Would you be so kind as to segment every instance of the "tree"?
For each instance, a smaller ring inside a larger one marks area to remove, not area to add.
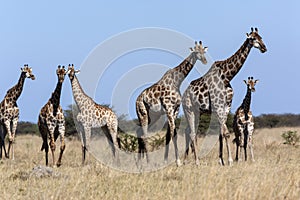
[[[72,113],[77,111],[77,109],[76,105],[70,105],[69,104],[68,109],[64,110],[65,122],[65,136],[76,136],[77,134],[77,132],[74,120],[73,118],[74,114],[75,113]]]
[[[37,124],[35,124],[31,122],[26,122],[22,121],[18,123],[17,127],[16,134],[39,134],[39,133],[38,129]]]

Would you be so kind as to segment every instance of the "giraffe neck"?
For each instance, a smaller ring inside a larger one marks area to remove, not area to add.
[[[75,101],[77,106],[78,106],[80,110],[84,109],[87,101],[91,101],[91,98],[85,94],[75,74],[73,79],[70,79],[72,87],[73,95]]]
[[[172,80],[174,84],[177,88],[179,88],[181,84],[186,77],[192,69],[194,66],[197,60],[196,53],[192,52],[187,58],[176,67],[170,71],[173,73],[173,80]]]
[[[62,87],[62,82],[58,81],[57,85],[56,86],[55,90],[52,94],[52,95],[50,99],[51,105],[52,103],[54,110],[53,108],[54,116],[56,116],[60,102],[61,91]]]
[[[216,66],[221,68],[223,72],[223,74],[226,80],[229,82],[233,79],[235,75],[239,72],[247,58],[253,45],[251,44],[249,39],[247,38],[243,45],[236,51],[237,52],[227,59],[223,61],[219,61],[215,62]]]
[[[250,110],[251,98],[251,93],[252,93],[250,88],[248,86],[247,88],[247,92],[244,99],[242,104],[241,107],[243,108],[245,116],[245,119],[248,120],[248,114]]]
[[[17,100],[20,96],[22,92],[24,83],[25,82],[26,74],[23,72],[22,72],[19,79],[17,84],[7,91],[7,93],[5,97],[5,98],[8,104],[9,103],[15,104]]]

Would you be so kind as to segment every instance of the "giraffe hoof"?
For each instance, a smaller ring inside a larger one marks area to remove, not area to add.
[[[182,164],[180,160],[179,159],[177,160],[176,161],[177,168],[178,167],[182,166]]]
[[[219,163],[218,161],[219,165],[224,166],[224,163],[222,159],[219,159]]]

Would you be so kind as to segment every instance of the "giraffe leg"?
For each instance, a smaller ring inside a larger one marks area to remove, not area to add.
[[[43,141],[41,149],[41,151],[45,150],[45,163],[47,167],[48,165],[48,154],[49,150],[48,139],[48,131],[44,124],[42,124],[41,120],[39,117],[38,125],[39,131],[42,137]]]
[[[56,162],[57,167],[61,166],[61,162],[63,153],[65,149],[65,142],[64,138],[65,128],[64,123],[61,123],[59,126],[58,131],[57,135],[58,133],[60,137],[60,140],[61,144],[59,157],[57,163]]]
[[[229,132],[225,123],[223,126],[224,127],[223,131],[225,138],[227,151],[228,157],[228,164],[231,166],[233,162],[232,156],[231,153],[230,143],[229,139],[230,137]]]
[[[2,137],[1,135],[0,142],[0,159],[2,159],[2,154],[4,143],[4,139],[3,141]]]
[[[242,146],[244,142],[241,140],[243,140],[242,138],[244,137],[242,137],[244,134],[244,128],[242,123],[237,122],[237,130],[235,130],[239,133],[236,134],[236,140],[235,138],[236,146],[236,156],[235,160],[238,161],[239,153],[239,151]]]
[[[222,165],[224,165],[223,156],[223,138],[225,138],[226,145],[228,156],[228,164],[231,165],[232,165],[233,160],[232,160],[230,144],[229,143],[229,137],[230,137],[228,129],[226,125],[227,117],[229,111],[228,107],[222,108],[222,106],[215,110],[217,110],[217,115],[220,125],[220,133],[219,140],[220,144],[219,153],[219,159],[220,157],[219,163]]]
[[[86,149],[87,151],[86,146],[86,140],[84,132],[84,128],[82,123],[79,123],[79,133],[81,141],[82,149],[82,165],[84,165],[86,157]]]
[[[15,135],[17,127],[17,122],[18,124],[19,117],[17,117],[13,119],[12,124],[12,135],[13,139],[12,148],[12,160],[14,160],[14,144],[13,144],[15,139]]]
[[[84,165],[86,159],[86,155],[87,147],[86,148],[87,141],[87,137],[86,137],[88,130],[87,132],[86,127],[88,127],[88,126],[85,122],[82,116],[81,117],[81,113],[78,113],[76,117],[76,119],[78,123],[78,129],[79,129],[78,131],[80,136],[82,148],[82,165]]]
[[[5,145],[5,140],[6,134],[7,132],[6,127],[4,127],[1,123],[0,125],[0,131],[1,131],[0,135],[1,133],[0,138],[0,149],[1,147],[0,151],[1,155],[0,154],[0,159],[2,159],[2,149],[4,152],[4,154],[7,159],[8,157],[8,156]]]
[[[181,166],[182,165],[180,160],[179,155],[177,141],[177,135],[178,137],[176,128],[175,119],[177,118],[179,111],[179,109],[180,105],[178,105],[175,110],[174,117],[174,131],[173,138],[172,138],[174,146],[175,154],[176,162],[177,166]]]
[[[248,134],[247,125],[244,132],[244,147],[243,145],[244,151],[245,161],[247,161],[247,146],[248,138]]]
[[[48,142],[45,146],[45,158],[46,166],[48,166],[48,157],[49,147]]]
[[[145,141],[145,137],[147,136],[148,132],[149,117],[149,113],[144,102],[138,98],[136,105],[136,109],[137,115],[140,123],[141,129],[140,127],[137,131],[138,141],[138,162],[141,162],[141,158],[144,154],[145,152],[146,156],[147,162],[148,164],[150,161],[148,155],[146,146]]]
[[[226,93],[225,98],[226,96],[225,105],[224,114],[222,118],[223,118],[222,122],[223,126],[222,131],[222,135],[225,136],[226,145],[228,157],[228,164],[231,166],[233,162],[232,156],[231,154],[230,141],[229,143],[230,134],[229,132],[226,124],[228,116],[229,113],[231,108],[233,95],[234,94],[231,85],[228,85],[226,88]]]
[[[194,128],[193,132],[194,131],[191,136],[192,143],[194,155],[195,164],[198,165],[199,165],[199,161],[197,147],[197,133],[199,124],[200,114],[196,109],[195,112],[195,121]]]
[[[165,151],[164,157],[164,161],[167,163],[168,160],[169,146],[171,139],[170,129],[170,125],[168,123],[168,126],[166,136]]]
[[[51,150],[52,158],[52,166],[56,165],[55,164],[55,157],[54,153],[56,148],[56,145],[54,139],[54,135],[53,131],[55,130],[50,130],[49,133],[50,131],[49,141],[50,139],[49,144]]]
[[[228,130],[226,124],[223,124],[221,127],[221,133],[219,137],[220,147],[219,157],[220,159],[219,163],[222,165],[224,165],[223,154],[223,138],[225,138],[227,152],[228,154],[228,163],[231,167],[233,161],[231,155],[231,150],[229,142],[229,137]]]
[[[9,140],[9,142],[7,154],[7,158],[9,158],[10,154],[10,150],[12,149],[14,139],[12,133],[11,128],[11,124],[10,120],[6,120],[5,122],[4,120],[4,124],[8,134]]]
[[[178,149],[177,142],[177,136],[178,138],[176,127],[174,130],[174,135],[173,140],[175,152],[176,163],[178,167],[182,165],[181,161],[180,161]]]
[[[118,139],[118,134],[117,130],[118,128],[117,119],[114,124],[113,123],[111,130],[110,128],[110,133],[112,137],[112,146],[114,153],[114,161],[119,167],[120,163],[119,154],[118,148],[118,144],[117,137]]]
[[[235,140],[236,146],[236,154],[235,161],[238,161],[239,147],[239,141],[238,140],[240,139],[236,138]]]
[[[184,156],[183,160],[184,158],[184,164],[187,164],[187,160],[189,152],[190,140],[190,128],[188,125],[185,130],[185,137],[186,147]]]
[[[81,135],[82,137],[82,166],[85,162],[86,156],[86,151],[90,150],[89,149],[90,140],[91,134],[91,129],[89,125],[85,124],[83,125],[84,129],[84,130]]]
[[[223,137],[221,133],[219,136],[219,164],[224,166],[223,153]]]
[[[245,143],[244,145],[245,141],[245,137],[246,127],[244,124],[241,124],[240,130],[241,130],[240,138],[239,143],[240,143],[240,147],[244,147]]]
[[[113,160],[116,165],[119,165],[120,161],[119,160],[119,154],[117,148],[117,136],[116,127],[112,127],[111,125],[107,125],[103,127],[102,126],[102,131],[104,132],[106,136],[112,151],[113,156]]]
[[[186,109],[185,114],[185,115],[187,119],[188,125],[190,131],[188,135],[186,132],[186,140],[191,141],[191,146],[193,154],[194,152],[194,156],[195,164],[198,165],[199,165],[199,161],[197,153],[197,152],[196,133],[198,128],[199,123],[199,119],[200,115],[198,111],[197,113],[197,109],[189,110],[191,109]],[[189,147],[189,142],[186,141],[186,145],[185,160],[188,155]]]
[[[86,148],[83,144],[82,146],[82,165],[84,165],[86,157]]]
[[[249,114],[250,120],[250,122],[248,124],[248,142],[251,156],[251,160],[254,162],[255,161],[254,157],[253,148],[253,139],[252,139],[254,128],[254,124],[252,115],[250,116]]]
[[[168,122],[168,129],[166,139],[166,143],[164,159],[166,163],[168,161],[168,157],[170,141],[172,139],[174,139],[175,131],[175,122],[176,110],[175,112],[171,109],[170,108],[167,112]],[[178,153],[177,140],[173,141],[175,153],[176,162],[177,166],[179,166],[181,165],[181,161],[180,161]]]

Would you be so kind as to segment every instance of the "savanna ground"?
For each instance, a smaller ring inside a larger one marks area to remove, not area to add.
[[[31,174],[33,168],[40,165],[44,165],[44,152],[40,151],[42,141],[40,137],[31,135],[17,136],[15,150],[15,161],[4,159],[0,162],[0,179],[2,183],[0,189],[0,199],[300,199],[300,147],[285,145],[281,136],[283,131],[294,130],[300,132],[300,128],[278,128],[274,129],[257,129],[254,136],[254,145],[255,162],[248,161],[236,163],[231,167],[218,165],[218,145],[205,157],[201,159],[200,166],[195,166],[191,155],[188,164],[177,168],[175,162],[162,169],[146,173],[128,173],[109,168],[89,155],[87,165],[81,166],[81,146],[78,140],[66,140],[67,147],[63,158],[63,165],[59,168],[54,168],[55,176],[38,177]],[[233,156],[235,155],[235,146],[231,144]],[[59,151],[59,143],[57,143],[56,157]],[[170,151],[170,158],[174,158],[174,153]]]

